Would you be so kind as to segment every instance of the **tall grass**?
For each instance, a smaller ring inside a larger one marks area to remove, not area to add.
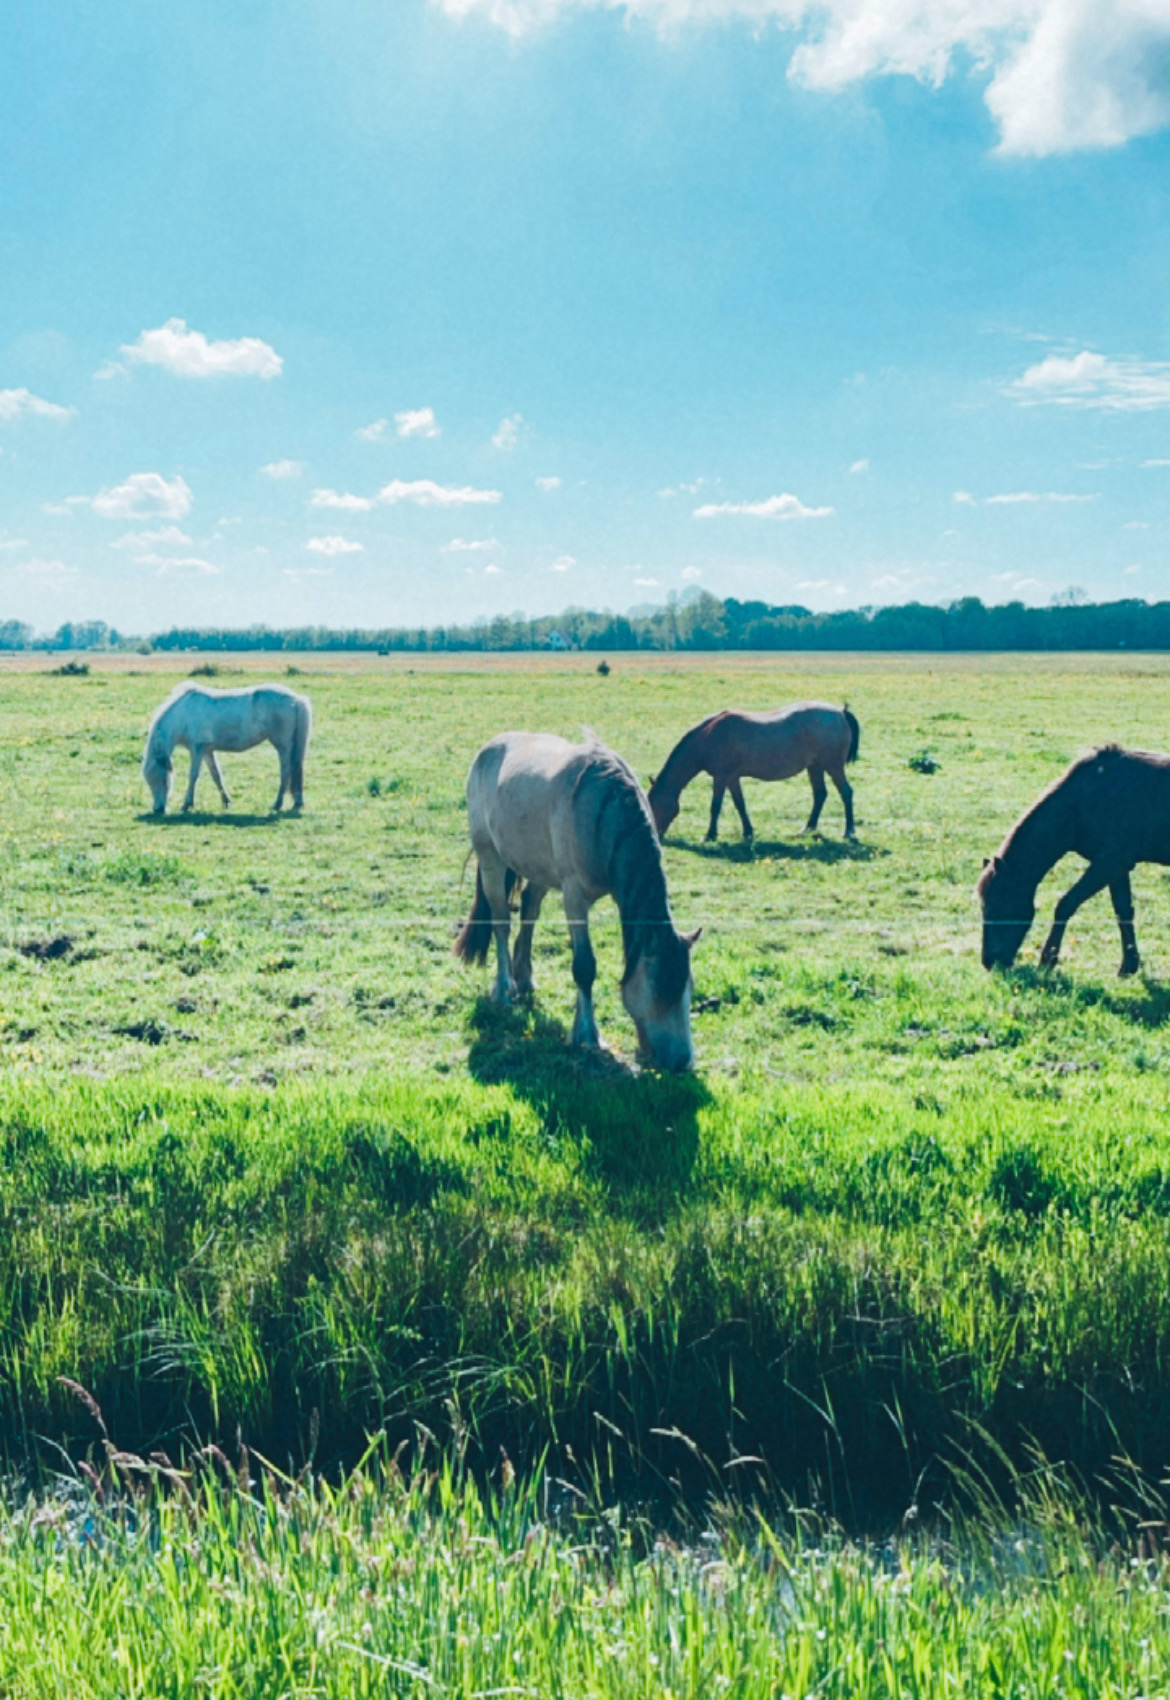
[[[775,1700],[778,1695],[900,1700],[910,1696],[1116,1697],[1165,1693],[1170,1674],[1166,1563],[1148,1542],[1110,1543],[1081,1524],[1070,1501],[1043,1483],[1024,1495],[1022,1518],[983,1517],[947,1540],[906,1537],[876,1548],[850,1543],[822,1521],[724,1514],[676,1540],[576,1500],[556,1505],[557,1483],[503,1472],[492,1489],[477,1488],[449,1458],[432,1472],[421,1459],[407,1482],[384,1450],[334,1487],[308,1476],[293,1482],[245,1453],[233,1469],[222,1454],[185,1475],[118,1453],[92,1489],[0,1512],[0,1691],[16,1700],[75,1694],[117,1700],[280,1695],[515,1696]]]
[[[929,1105],[908,1121],[901,1097],[881,1087],[825,1087],[769,1096],[667,1079],[603,1080],[560,1068],[539,1092],[468,1082],[427,1087],[416,1079],[290,1086],[276,1092],[131,1081],[48,1090],[14,1083],[0,1091],[0,1428],[10,1458],[36,1455],[44,1436],[81,1451],[98,1436],[58,1379],[76,1379],[96,1394],[117,1443],[142,1449],[243,1435],[275,1459],[302,1461],[314,1435],[323,1458],[351,1459],[379,1426],[408,1435],[417,1421],[448,1434],[453,1410],[486,1460],[503,1444],[522,1465],[545,1452],[706,1487],[702,1455],[722,1468],[750,1454],[767,1484],[803,1492],[817,1476],[840,1516],[893,1516],[944,1485],[939,1467],[977,1422],[1016,1458],[1030,1441],[1092,1475],[1119,1449],[1156,1470],[1170,1406],[1170,1172],[1157,1083],[1131,1102],[1122,1140],[1108,1098],[1083,1088],[1074,1147],[1066,1135],[1067,1100],[1037,1113],[1027,1134],[974,1093],[941,1118]]]

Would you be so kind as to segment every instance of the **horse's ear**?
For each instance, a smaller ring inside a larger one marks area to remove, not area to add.
[[[982,868],[987,869],[991,864],[992,858],[984,857],[982,863]]]
[[[652,789],[657,782],[657,775],[652,774],[649,776],[647,790]]]
[[[689,933],[680,934],[689,951],[693,949],[701,937],[702,931],[702,925]]]

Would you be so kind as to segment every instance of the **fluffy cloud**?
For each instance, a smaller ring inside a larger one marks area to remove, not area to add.
[[[681,574],[682,581],[686,583],[696,583],[702,578],[702,571],[698,567],[692,566],[685,567]]]
[[[1096,494],[1077,494],[1073,493],[1020,491],[993,495],[986,498],[986,505],[1007,505],[1041,503],[1078,503],[1097,500]]]
[[[517,413],[502,420],[492,438],[492,445],[501,452],[510,452],[516,448],[523,419],[521,414]]]
[[[371,511],[375,505],[374,499],[324,488],[320,488],[313,491],[309,501],[310,507],[356,512]]]
[[[1170,84],[1165,69],[1170,37],[1170,6],[1163,0],[1040,0],[744,0],[432,0],[456,19],[480,14],[516,36],[571,11],[607,9],[642,18],[664,30],[739,20],[757,32],[769,24],[803,34],[789,62],[789,78],[807,87],[831,92],[876,75],[908,75],[937,88],[956,66],[985,80],[984,99],[999,129],[1001,153],[1034,156],[1117,145],[1170,124]]]
[[[152,555],[142,557],[140,564],[152,565],[156,566],[156,576],[169,576],[173,574],[191,573],[203,576],[211,576],[220,575],[222,568],[200,557],[161,557]]]
[[[73,583],[81,576],[80,570],[58,559],[48,560],[40,558],[34,558],[18,564],[16,571],[24,575],[50,587],[63,587]]]
[[[870,464],[868,458],[861,458],[850,465],[849,472],[854,475],[864,474],[869,471]]]
[[[726,515],[737,515],[780,520],[825,518],[833,515],[833,507],[809,507],[792,494],[785,493],[756,502],[705,504],[693,510],[693,517],[705,519]]]
[[[128,551],[133,554],[142,554],[164,546],[186,546],[192,543],[191,537],[182,532],[177,526],[172,525],[152,530],[147,530],[127,533],[110,544],[112,548]]]
[[[151,518],[182,519],[191,507],[192,493],[185,480],[179,475],[169,482],[156,472],[134,473],[121,485],[100,491],[90,504],[94,513],[106,518]]]
[[[1115,411],[1148,411],[1170,406],[1170,363],[1108,358],[1087,350],[1072,356],[1053,355],[1027,369],[1008,389],[1008,393],[1024,405],[1050,404]]]
[[[442,547],[442,552],[449,552],[453,553],[489,551],[499,546],[496,539],[484,539],[466,540],[458,536]]]
[[[266,464],[261,469],[262,473],[275,481],[283,481],[297,478],[302,475],[305,470],[305,463],[286,458]]]
[[[398,438],[409,438],[413,437],[434,438],[440,435],[441,431],[431,406],[415,410],[405,410],[394,414]]]
[[[25,416],[36,416],[61,420],[69,419],[77,412],[73,407],[59,405],[45,400],[31,393],[26,387],[0,390],[0,420],[12,420]]]
[[[328,557],[332,557],[364,551],[364,544],[336,535],[309,538],[305,546],[306,550]]]
[[[566,553],[556,558],[551,565],[550,571],[560,573],[567,572],[577,565],[576,558]]]
[[[245,337],[233,340],[209,341],[201,332],[190,330],[183,319],[173,317],[158,329],[143,331],[135,343],[122,346],[120,352],[133,363],[160,366],[178,376],[196,378],[223,376],[254,376],[269,380],[281,373],[283,361],[268,344],[257,338]]]
[[[561,487],[562,481],[559,476],[543,476],[536,478],[535,482],[537,487],[546,492],[553,492]]]
[[[403,481],[394,479],[379,492],[378,500],[387,505],[409,502],[424,507],[447,508],[481,504],[497,504],[501,499],[501,492],[470,487],[444,487],[430,480]]]

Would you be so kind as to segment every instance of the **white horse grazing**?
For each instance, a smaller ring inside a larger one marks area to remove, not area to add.
[[[463,960],[485,962],[494,935],[499,970],[492,996],[505,1003],[532,990],[532,935],[547,890],[561,890],[572,943],[572,970],[578,993],[572,1042],[599,1048],[601,1043],[591,1003],[596,964],[588,933],[588,910],[602,895],[612,895],[620,913],[625,959],[621,996],[637,1030],[642,1053],[662,1066],[678,1071],[692,1066],[690,951],[699,934],[680,935],[671,918],[660,844],[645,796],[625,761],[598,743],[573,745],[553,735],[512,732],[495,737],[480,750],[471,767],[467,788],[470,835],[478,862],[475,905],[453,948]],[[510,897],[518,882],[522,884],[519,934],[514,955],[509,957]]]
[[[273,808],[279,812],[287,790],[292,792],[295,810],[303,805],[304,761],[311,729],[310,700],[279,684],[223,690],[185,682],[162,704],[151,720],[142,767],[143,776],[151,791],[155,814],[165,811],[176,744],[185,746],[190,752],[190,776],[182,810],[189,811],[193,807],[196,782],[204,759],[226,808],[230,803],[216,757],[215,751],[241,752],[267,740],[275,746],[280,759],[280,786]]]

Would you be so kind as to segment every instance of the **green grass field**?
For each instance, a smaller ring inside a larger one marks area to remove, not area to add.
[[[1046,914],[1077,871],[1067,863],[1041,889],[1037,925],[1014,972],[983,973],[973,880],[1015,817],[1079,750],[1104,739],[1157,748],[1170,744],[1170,664],[1152,657],[616,657],[606,679],[584,658],[298,660],[292,681],[315,705],[303,817],[269,817],[277,764],[269,748],[223,761],[234,808],[181,817],[151,818],[138,769],[148,715],[193,660],[103,659],[83,678],[24,662],[0,670],[0,1437],[14,1466],[104,1453],[95,1417],[59,1378],[80,1382],[98,1400],[112,1445],[179,1456],[198,1443],[245,1441],[285,1468],[352,1463],[376,1431],[417,1444],[418,1423],[484,1471],[506,1450],[526,1483],[543,1467],[583,1491],[651,1504],[787,1492],[854,1527],[897,1529],[905,1511],[952,1499],[956,1470],[975,1457],[1000,1485],[1038,1449],[1089,1485],[1120,1453],[1156,1477],[1170,1458],[1169,882],[1162,869],[1139,868],[1134,884],[1145,976],[1119,983],[1120,940],[1104,897],[1075,918],[1058,975],[1035,969]],[[862,724],[857,843],[846,845],[832,792],[817,837],[804,837],[808,784],[747,787],[758,842],[747,851],[729,808],[718,847],[703,845],[710,786],[689,790],[665,853],[676,921],[704,932],[695,954],[697,1071],[680,1080],[630,1069],[634,1033],[619,1003],[620,939],[612,906],[596,909],[598,1020],[616,1055],[599,1060],[567,1050],[573,993],[564,923],[551,899],[537,936],[535,1005],[503,1013],[449,950],[472,893],[461,788],[479,742],[506,727],[596,731],[648,778],[684,729],[718,706],[769,707],[803,696],[849,701]],[[426,1682],[355,1659],[381,1693],[502,1691],[497,1665]],[[714,1693],[689,1679],[606,1683],[582,1666],[564,1693]],[[807,1693],[825,1673],[813,1660],[801,1682],[776,1664],[729,1693]],[[1140,1681],[1094,1665],[1078,1693],[1138,1692]],[[285,661],[246,657],[217,682],[285,676]],[[35,1577],[37,1541],[10,1531],[8,1551]],[[941,1692],[904,1674],[873,1693]],[[633,1570],[598,1586],[639,1601]],[[970,1692],[1058,1692],[1040,1680]]]

